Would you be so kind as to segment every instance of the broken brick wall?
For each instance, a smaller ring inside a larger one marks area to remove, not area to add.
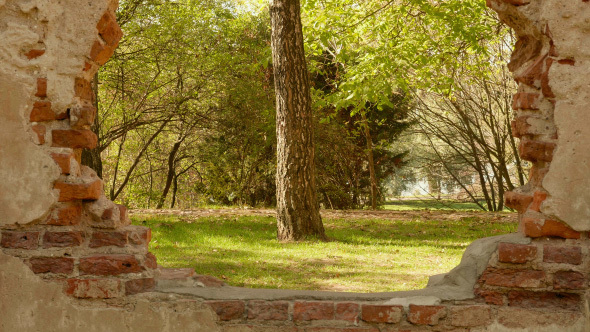
[[[81,151],[96,147],[98,137],[89,129],[96,115],[91,80],[100,66],[109,60],[123,34],[114,17],[118,1],[5,0],[0,2],[0,102],[2,119],[0,123],[0,247],[8,254],[20,257],[36,273],[45,278],[61,282],[69,294],[78,297],[112,298],[154,289],[155,257],[147,251],[151,235],[149,228],[131,226],[125,207],[113,203],[104,196],[103,183],[90,168],[81,165]]]
[[[104,198],[102,182],[92,170],[80,164],[81,149],[94,147],[98,138],[88,129],[96,115],[90,81],[100,65],[104,64],[115,50],[122,33],[115,20],[116,0],[0,0],[0,263],[0,330],[95,331],[141,331],[152,326],[159,331],[298,331],[303,332],[424,331],[589,331],[588,309],[590,269],[590,150],[586,145],[590,138],[588,102],[590,2],[546,0],[488,0],[488,4],[515,30],[518,39],[510,66],[520,87],[514,99],[515,119],[511,130],[520,139],[520,156],[533,164],[528,184],[507,195],[507,204],[519,210],[521,235],[475,242],[465,254],[463,263],[447,275],[435,276],[427,289],[404,293],[362,294],[278,293],[266,299],[265,292],[236,293],[232,287],[201,291],[185,286],[197,284],[189,274],[179,285],[159,283],[155,257],[148,252],[149,228],[131,226],[125,208]]]

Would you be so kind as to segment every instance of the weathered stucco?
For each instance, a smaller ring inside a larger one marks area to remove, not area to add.
[[[169,332],[189,331],[194,332],[214,332],[219,330],[215,323],[216,318],[210,309],[197,300],[179,300],[172,295],[157,296],[153,294],[141,296],[128,297],[123,301],[115,301],[108,303],[101,301],[82,301],[66,296],[60,285],[43,281],[26,267],[20,259],[0,253],[0,331],[5,332],[19,331],[24,332],[106,332],[144,332],[148,331]]]
[[[53,182],[59,177],[60,173],[57,166],[47,154],[33,142],[33,135],[23,117],[29,112],[32,105],[29,97],[33,88],[32,79],[27,79],[18,73],[9,74],[8,68],[2,68],[4,63],[0,63],[0,110],[2,117],[0,124],[0,174],[0,225],[20,223],[26,223],[44,217],[48,212],[50,208],[57,200],[57,196],[53,191]],[[15,189],[27,188],[27,190],[17,190]]]
[[[81,74],[94,39],[87,37],[96,35],[95,23],[110,4],[108,1],[46,0],[14,1],[9,0],[0,2],[0,83],[0,110],[3,116],[0,125],[0,225],[24,224],[44,218],[59,197],[52,187],[61,173],[33,131],[28,121],[33,104],[32,96],[36,93],[36,76],[42,73],[47,80],[47,96],[55,113],[65,113],[68,109],[80,101],[75,98],[74,84],[75,78]],[[59,122],[44,127],[49,142],[51,129],[61,129]]]
[[[543,1],[544,9],[540,17],[546,21],[553,38],[555,49],[560,57],[575,60],[574,64],[554,64],[549,71],[549,81],[556,100],[554,117],[557,128],[558,143],[553,159],[543,183],[550,196],[542,206],[542,212],[556,216],[578,231],[590,230],[590,82],[590,5],[581,6],[577,1],[553,1]]]

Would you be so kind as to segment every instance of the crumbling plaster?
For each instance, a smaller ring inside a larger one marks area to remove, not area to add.
[[[219,332],[214,314],[208,307],[204,307],[200,300],[183,300],[171,295],[156,294],[138,295],[124,300],[108,302],[100,300],[92,300],[82,301],[66,296],[61,285],[43,281],[26,267],[20,259],[0,253],[0,331],[5,332],[17,331],[28,332],[61,332],[65,331],[96,332],[143,332],[147,331],[170,332],[188,331],[195,332]]]
[[[59,177],[60,171],[49,155],[36,141],[36,135],[31,129],[27,119],[34,104],[31,97],[35,92],[36,76],[41,72],[47,79],[47,95],[55,112],[63,112],[79,102],[74,95],[74,79],[83,72],[85,60],[94,40],[87,37],[96,35],[96,23],[107,7],[113,5],[110,1],[44,0],[16,1],[0,1],[0,86],[0,108],[3,118],[0,122],[0,219],[0,225],[25,224],[42,219],[57,201],[57,194],[53,188],[55,180]],[[31,50],[45,51],[42,55],[29,59],[25,54]],[[59,129],[60,124],[54,122],[53,127],[45,128],[49,134],[52,129]],[[92,76],[92,70],[88,70],[83,75]]]
[[[540,20],[545,21],[552,38],[556,52],[562,58],[568,58],[575,61],[574,65],[556,64],[549,69],[549,82],[555,97],[554,121],[557,128],[557,148],[548,172],[543,182],[543,186],[549,192],[549,197],[542,206],[542,212],[559,218],[578,231],[590,230],[590,72],[590,6],[580,6],[579,1],[566,1],[552,0],[541,2]]]

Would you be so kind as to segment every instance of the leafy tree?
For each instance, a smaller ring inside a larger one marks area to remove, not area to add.
[[[439,170],[438,174],[428,172],[432,182],[450,181],[456,186],[460,187],[465,194],[483,209],[493,211],[503,211],[504,193],[518,185],[524,185],[525,179],[524,167],[518,156],[517,144],[511,132],[510,122],[512,118],[511,101],[516,88],[506,65],[510,51],[506,42],[510,40],[506,34],[501,34],[498,39],[489,41],[491,49],[496,49],[495,53],[486,60],[476,57],[471,57],[472,65],[470,70],[464,70],[458,73],[453,94],[446,94],[424,91],[416,97],[419,101],[417,110],[414,114],[418,122],[417,131],[428,152],[422,155],[426,168]],[[484,203],[479,203],[482,198]]]

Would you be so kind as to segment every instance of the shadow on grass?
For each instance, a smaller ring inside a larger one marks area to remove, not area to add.
[[[483,222],[477,219],[469,219],[454,221],[401,221],[375,220],[330,220],[324,223],[331,242],[309,241],[305,242],[283,243],[276,241],[275,219],[271,217],[207,217],[203,218],[157,217],[139,217],[134,217],[134,223],[151,227],[154,236],[149,249],[157,255],[159,264],[166,267],[193,267],[199,273],[217,277],[232,285],[256,288],[276,288],[330,290],[365,292],[406,290],[420,288],[426,285],[427,276],[448,271],[457,264],[466,245],[478,238],[513,232],[516,226],[508,223]]]

